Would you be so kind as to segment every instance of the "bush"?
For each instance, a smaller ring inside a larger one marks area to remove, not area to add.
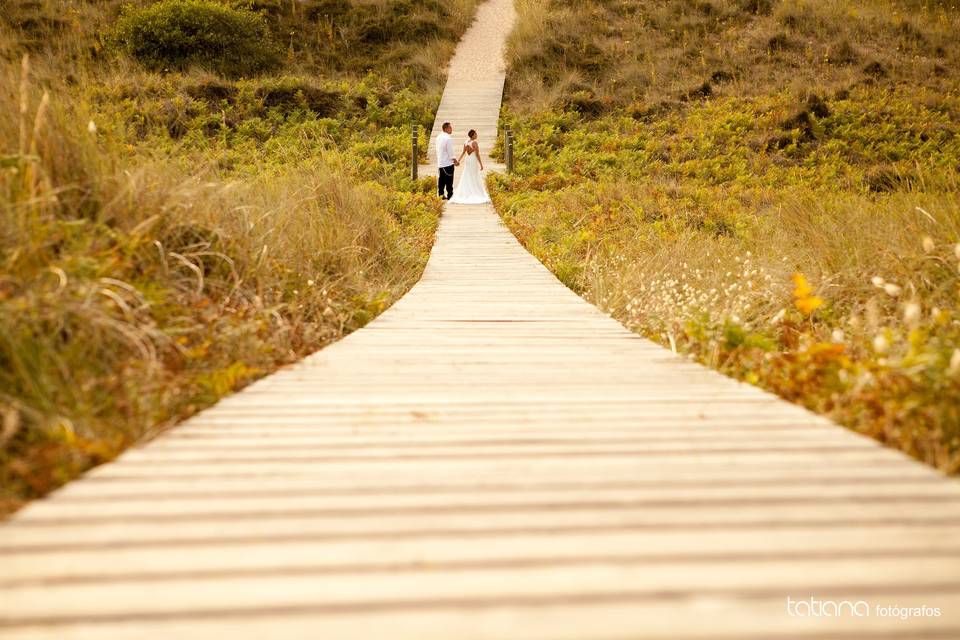
[[[209,0],[163,0],[159,3],[143,8],[126,7],[109,38],[113,47],[126,53],[151,70],[180,70],[193,66],[230,76],[251,75],[274,67],[279,61],[278,52],[264,19],[259,15],[247,10],[231,8]]]
[[[311,111],[321,117],[333,117],[337,114],[341,106],[341,95],[334,91],[329,91],[305,78],[289,77],[282,77],[268,80],[256,89],[256,95],[261,98],[265,107],[270,108],[279,108],[285,112],[298,108]]]

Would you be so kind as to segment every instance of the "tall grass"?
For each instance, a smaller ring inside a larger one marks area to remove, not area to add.
[[[277,72],[237,80],[194,69],[171,73],[149,72],[105,44],[122,2],[13,1],[0,16],[0,109],[10,116],[0,120],[0,511],[13,509],[280,366],[292,362],[369,321],[414,283],[427,260],[440,206],[404,174],[410,122],[429,125],[443,79],[443,61],[472,17],[475,0],[431,4],[398,0],[324,4],[337,14],[319,12],[317,4],[246,0],[230,4],[261,12],[285,51]]]
[[[19,123],[5,122],[0,216],[0,402],[5,421],[0,445],[5,506],[43,492],[92,463],[108,459],[130,443],[143,438],[281,364],[295,360],[367,321],[412,284],[421,270],[431,241],[435,204],[412,193],[399,200],[387,190],[361,186],[323,157],[247,179],[221,179],[215,166],[195,166],[189,175],[167,162],[131,163],[101,150],[86,116],[68,107],[57,90],[37,96],[29,82],[5,82],[0,104],[6,113],[20,113]],[[0,71],[9,81],[16,76],[11,64]]]
[[[509,227],[563,281],[638,332],[696,360],[805,405],[951,473],[960,472],[960,106],[957,96],[960,8],[950,2],[682,1],[620,3],[520,2],[521,23],[510,45],[509,100],[505,115],[517,135],[517,175],[496,179],[495,200]]]
[[[632,105],[635,110],[671,107],[698,97],[703,88],[711,95],[761,96],[777,90],[830,92],[859,83],[879,83],[895,78],[945,92],[955,88],[960,46],[955,36],[960,24],[960,5],[952,1],[897,0],[817,2],[813,0],[732,0],[608,2],[604,1],[518,0],[519,22],[509,41],[511,106],[520,113],[534,113],[547,106],[587,106],[587,115],[610,107]]]
[[[397,86],[414,86],[421,90],[434,91],[442,86],[445,66],[460,36],[472,22],[478,0],[446,0],[442,2],[424,2],[420,0],[345,0],[341,1],[219,0],[220,4],[254,12],[263,16],[283,55],[283,72],[324,76],[363,76],[371,70]],[[108,44],[124,5],[150,6],[153,0],[103,0],[96,2],[81,0],[9,0],[0,14],[0,55],[5,49],[11,57],[26,49],[53,59],[71,74],[88,65],[110,68],[119,62]]]

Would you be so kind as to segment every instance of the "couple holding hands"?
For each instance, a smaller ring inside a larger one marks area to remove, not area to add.
[[[460,156],[456,159],[452,136],[453,130],[451,123],[447,122],[442,124],[442,132],[436,139],[436,151],[438,167],[438,192],[440,197],[454,204],[480,204],[489,203],[490,199],[481,173],[484,169],[479,147],[477,132],[472,129],[468,132],[468,139],[464,142]],[[463,172],[456,190],[454,190],[454,178],[455,168],[462,165]]]

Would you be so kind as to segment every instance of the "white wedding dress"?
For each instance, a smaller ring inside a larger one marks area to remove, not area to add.
[[[482,204],[491,202],[483,178],[477,153],[467,153],[461,166],[462,175],[450,202],[456,204]],[[469,141],[464,145],[465,149],[470,143]]]

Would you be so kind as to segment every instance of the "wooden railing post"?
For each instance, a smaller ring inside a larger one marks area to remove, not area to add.
[[[412,124],[412,165],[411,176],[415,182],[418,178],[418,138],[419,128],[417,124]]]
[[[508,174],[514,172],[514,143],[513,132],[508,126],[505,133],[505,141],[506,149],[505,147],[506,170]]]
[[[507,172],[509,169],[509,149],[510,129],[508,125],[504,125],[503,138],[503,144],[504,162],[506,168],[507,166]]]

